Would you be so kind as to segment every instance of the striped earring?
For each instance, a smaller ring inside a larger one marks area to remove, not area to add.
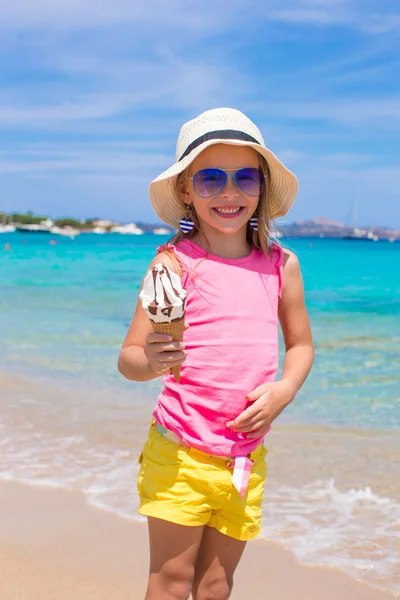
[[[249,221],[250,226],[251,226],[254,231],[258,231],[258,222],[256,217],[251,217]]]
[[[187,209],[186,216],[181,218],[180,221],[180,229],[185,233],[187,233],[193,229],[195,225],[193,220],[190,217],[191,210],[188,204]]]

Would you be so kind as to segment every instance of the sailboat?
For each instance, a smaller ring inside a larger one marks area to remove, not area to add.
[[[352,232],[342,237],[344,238],[342,239],[351,240],[374,241],[378,241],[379,237],[371,230],[365,230],[357,228],[353,228]]]
[[[0,224],[0,233],[10,233],[15,231],[15,226],[8,224]]]
[[[10,224],[7,224],[8,216],[9,215],[4,214],[3,217],[2,223],[0,223],[0,233],[10,233],[15,231],[15,226]]]
[[[356,226],[358,219],[358,199],[354,199],[352,207],[352,216],[353,226],[351,232],[343,236],[343,239],[348,240],[374,241],[378,241],[379,237],[370,229],[361,229]],[[346,222],[348,219],[346,217]]]

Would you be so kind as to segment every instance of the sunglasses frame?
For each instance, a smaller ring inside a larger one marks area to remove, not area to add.
[[[202,198],[210,198],[222,192],[226,186],[230,177],[232,177],[237,188],[243,193],[247,195],[252,197],[256,197],[261,195],[265,188],[265,176],[263,172],[260,168],[254,167],[243,167],[236,169],[226,169],[214,168],[208,167],[210,168],[206,168],[198,170],[192,177],[187,178],[192,181],[193,188],[197,195]],[[218,171],[224,174],[226,177],[225,183],[223,185],[220,190],[208,196],[203,196],[198,193],[195,187],[194,181],[193,181],[197,174],[203,171],[208,171],[206,170],[211,170]],[[260,189],[259,193],[255,194],[250,194],[244,191],[240,186],[236,178],[238,172],[248,169],[257,170],[261,174],[260,183]]]

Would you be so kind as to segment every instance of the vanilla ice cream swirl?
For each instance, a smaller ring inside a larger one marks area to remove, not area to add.
[[[144,279],[143,288],[139,295],[143,308],[151,321],[158,323],[163,323],[175,321],[183,318],[185,312],[186,296],[186,290],[182,288],[180,277],[170,269],[164,263],[158,263],[149,270]]]

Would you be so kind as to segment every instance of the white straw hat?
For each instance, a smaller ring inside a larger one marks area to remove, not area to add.
[[[298,188],[298,183],[294,174],[286,168],[270,150],[266,147],[260,131],[248,117],[238,110],[229,108],[218,108],[204,112],[194,119],[189,121],[182,126],[177,142],[176,155],[176,163],[162,173],[150,183],[149,194],[154,210],[162,221],[178,229],[180,220],[186,213],[186,204],[178,198],[175,188],[176,177],[188,167],[192,162],[205,148],[218,143],[247,146],[252,147],[266,159],[270,172],[270,180],[268,201],[270,218],[274,219],[286,215],[295,198]]]

